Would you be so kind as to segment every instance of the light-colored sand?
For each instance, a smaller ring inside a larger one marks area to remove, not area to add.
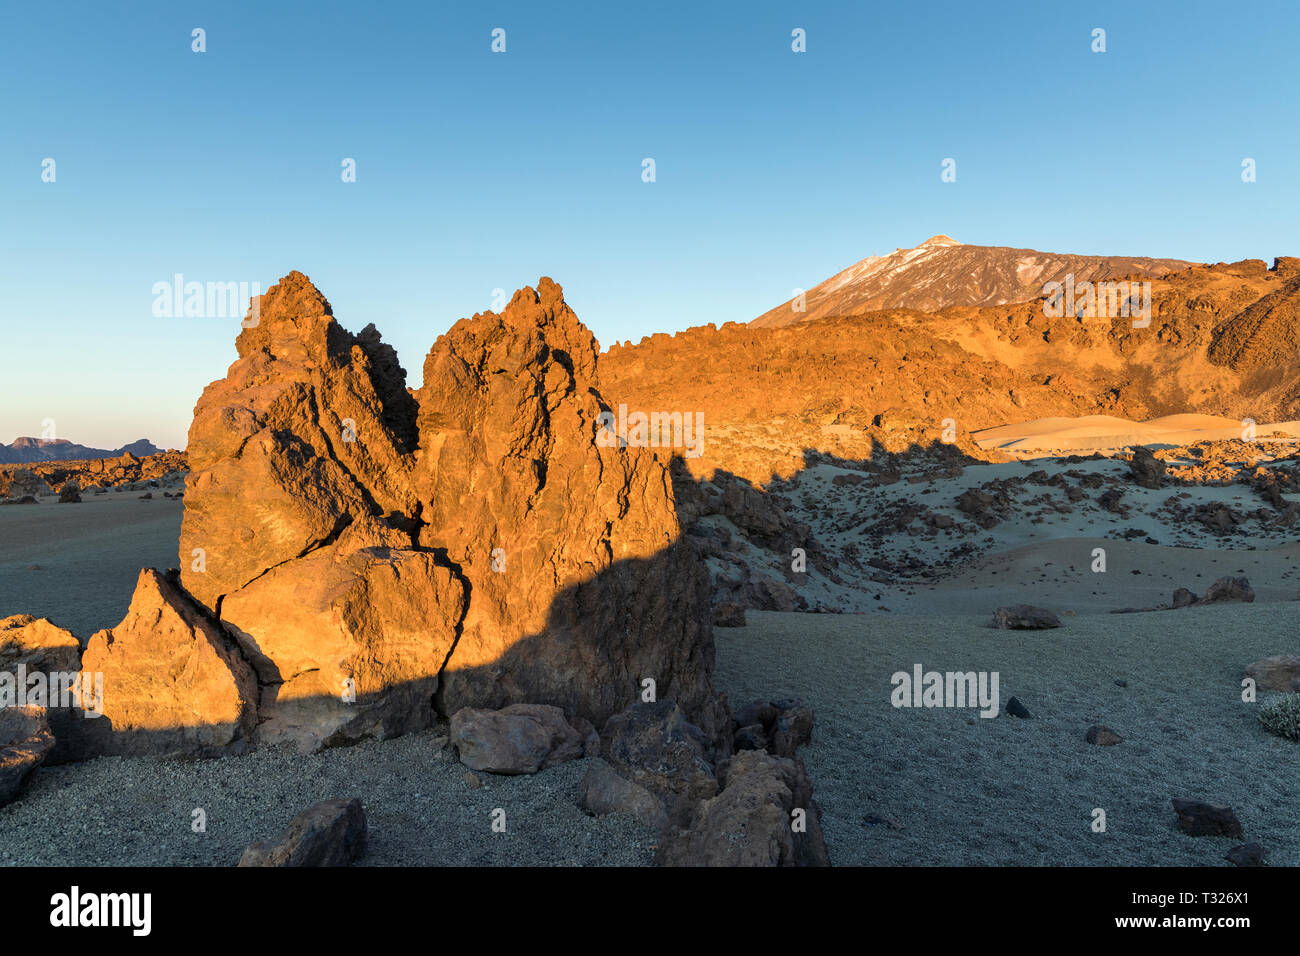
[[[998,449],[1009,454],[1048,453],[1090,454],[1139,445],[1164,445],[1175,447],[1211,440],[1230,440],[1243,438],[1243,424],[1240,420],[1200,414],[1176,414],[1162,417],[1145,422],[1135,422],[1112,416],[1097,415],[1074,418],[1053,417],[994,427],[973,432],[972,437],[981,449]],[[1256,425],[1256,434],[1263,437],[1280,431],[1294,438],[1300,438],[1300,422]]]
[[[45,497],[36,505],[0,506],[0,618],[21,612],[47,618],[77,635],[84,642],[94,631],[118,624],[126,614],[140,569],[147,567],[168,568],[177,567],[182,501],[163,498],[157,489],[152,500],[139,500],[140,492],[118,492],[86,497],[81,504],[59,504],[56,497]]]
[[[1234,806],[1249,839],[1265,845],[1272,865],[1300,865],[1300,745],[1268,734],[1256,723],[1257,706],[1239,701],[1243,665],[1266,655],[1300,651],[1297,604],[1202,607],[1183,612],[1081,616],[1050,632],[993,631],[982,616],[817,615],[750,612],[751,627],[717,630],[717,681],[735,703],[778,694],[801,696],[817,709],[813,746],[803,751],[821,808],[832,862],[842,865],[1221,865],[1234,839],[1186,837],[1177,828],[1169,799],[1191,796]],[[896,709],[890,705],[891,674],[919,663],[928,671],[999,671],[1002,701],[1015,694],[1035,718],[982,718],[957,709]],[[1127,739],[1115,748],[1088,745],[1083,734],[1095,722],[1111,726]],[[1093,808],[1107,811],[1107,833],[1091,832]],[[900,830],[865,822],[869,815],[895,820]]]
[[[1293,544],[1271,550],[1237,551],[1181,548],[1102,538],[1069,538],[1040,541],[996,552],[936,584],[911,587],[893,599],[893,609],[908,613],[989,615],[999,605],[1030,602],[1067,615],[1105,614],[1121,609],[1158,607],[1171,604],[1173,591],[1184,586],[1201,597],[1209,584],[1221,577],[1247,576],[1259,602],[1291,602],[1291,612],[1300,624],[1300,603],[1295,603],[1300,582],[1300,545]],[[1094,550],[1105,550],[1106,571],[1092,571]]]

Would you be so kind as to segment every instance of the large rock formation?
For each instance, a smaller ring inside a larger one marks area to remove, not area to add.
[[[655,680],[659,696],[671,697],[711,727],[720,719],[700,712],[713,709],[711,679],[713,660],[708,577],[701,560],[683,543],[667,466],[649,450],[601,446],[597,441],[598,417],[608,409],[597,390],[597,342],[564,301],[559,285],[544,277],[537,288],[518,291],[500,316],[489,312],[460,322],[438,340],[425,363],[423,388],[418,392],[420,448],[416,485],[423,508],[422,545],[444,550],[471,585],[470,606],[442,690],[448,714],[464,706],[498,707],[517,701],[552,703],[599,725],[637,697],[644,679]]]
[[[659,694],[674,697],[706,731],[727,727],[725,703],[714,697],[708,574],[692,546],[682,543],[667,466],[648,450],[600,446],[597,419],[605,408],[596,383],[597,344],[549,279],[517,293],[503,313],[464,319],[438,340],[426,361],[424,387],[413,397],[404,387],[404,371],[372,326],[355,336],[339,327],[328,303],[301,273],[292,273],[262,296],[238,340],[239,360],[198,401],[189,441],[190,471],[180,549],[184,585],[235,637],[260,683],[257,740],[311,748],[418,729],[433,719],[434,694],[443,713],[528,702],[555,705],[598,726],[654,681]]]

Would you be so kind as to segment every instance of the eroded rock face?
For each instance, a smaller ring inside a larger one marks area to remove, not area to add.
[[[415,511],[409,480],[415,440],[414,405],[403,384],[404,374],[391,347],[383,345],[373,326],[354,336],[335,322],[330,305],[303,274],[294,271],[262,296],[237,340],[238,358],[224,379],[208,386],[197,404],[188,447],[190,466],[180,547],[184,586],[214,612],[223,596],[234,592],[272,568],[311,552],[336,538],[344,528],[357,523],[381,535],[388,515],[401,527]]]
[[[326,300],[301,273],[291,273],[259,300],[238,340],[239,360],[199,400],[190,434],[190,466],[180,552],[185,587],[219,618],[254,667],[260,686],[258,739],[306,749],[418,729],[432,719],[431,698],[443,714],[527,703],[558,705],[572,719],[601,725],[653,680],[660,696],[672,695],[708,733],[729,731],[725,702],[714,696],[708,574],[698,553],[681,536],[668,470],[652,450],[608,447],[598,438],[597,344],[549,279],[517,293],[501,315],[487,313],[458,323],[432,348],[419,394],[408,393],[397,357],[370,326],[357,337],[339,327]],[[342,700],[353,685],[356,703]]]
[[[559,286],[544,278],[536,289],[520,289],[500,316],[489,312],[460,322],[436,343],[425,363],[423,388],[418,392],[420,447],[415,481],[425,523],[419,543],[444,551],[470,584],[471,598],[459,642],[444,675],[444,705],[448,714],[466,706],[495,708],[522,701],[554,704],[599,726],[639,694],[644,679],[654,679],[659,697],[672,697],[709,730],[723,723],[711,686],[713,658],[708,575],[701,559],[681,537],[668,469],[649,449],[600,447],[598,417],[606,408],[596,388],[596,341],[566,304]]]
[[[93,696],[98,696],[102,717],[74,719],[85,753],[215,756],[242,751],[246,747],[256,720],[256,684],[253,673],[229,638],[179,586],[176,579],[149,568],[141,572],[128,614],[118,626],[93,634],[81,659],[82,708],[95,710]],[[102,675],[102,694],[96,694],[97,675]]]
[[[308,751],[372,737],[386,738],[423,729],[433,721],[432,701],[441,668],[454,644],[457,624],[464,609],[464,587],[428,552],[368,542],[350,529],[337,543],[275,568],[225,599],[222,619],[256,672],[260,687],[258,742]]]

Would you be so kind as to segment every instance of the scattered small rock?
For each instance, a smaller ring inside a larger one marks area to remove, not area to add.
[[[1247,578],[1243,577],[1221,577],[1208,587],[1205,597],[1198,603],[1203,604],[1233,602],[1243,602],[1247,603],[1255,601],[1255,594]]]
[[[1263,846],[1257,843],[1250,843],[1234,847],[1225,855],[1225,859],[1239,867],[1261,867],[1266,865],[1265,860],[1267,853]]]
[[[239,862],[239,867],[312,867],[345,866],[360,858],[365,852],[367,832],[366,818],[360,798],[328,800],[314,805],[294,818],[280,843],[273,846],[260,842],[250,845],[244,852]]]
[[[1062,626],[1058,616],[1049,610],[1034,606],[1023,604],[997,608],[994,613],[993,626],[999,629],[1046,629]]]
[[[1201,801],[1177,798],[1172,798],[1172,804],[1178,817],[1179,826],[1190,836],[1230,836],[1240,838],[1244,836],[1242,826],[1232,809],[1228,806],[1212,804]]]
[[[1085,739],[1087,743],[1099,746],[1113,746],[1122,742],[1123,738],[1112,729],[1103,725],[1094,725],[1087,730]]]
[[[714,607],[713,614],[713,623],[715,627],[742,627],[746,626],[745,608],[740,604],[733,602],[721,602]]]
[[[1262,690],[1292,692],[1300,691],[1300,656],[1290,655],[1278,655],[1250,663],[1245,670],[1246,676],[1255,680],[1257,688]]]

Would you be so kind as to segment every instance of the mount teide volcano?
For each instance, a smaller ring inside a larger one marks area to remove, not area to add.
[[[934,236],[915,248],[897,250],[886,256],[869,256],[807,291],[805,311],[794,311],[792,299],[753,320],[752,325],[760,327],[780,327],[835,315],[854,315],[872,311],[897,308],[931,311],[949,306],[989,306],[1031,300],[1041,295],[1044,283],[1063,280],[1070,273],[1076,282],[1138,277],[1155,278],[1193,265],[1181,260],[1140,257],[1069,255],[1006,247],[965,245],[943,235]]]

